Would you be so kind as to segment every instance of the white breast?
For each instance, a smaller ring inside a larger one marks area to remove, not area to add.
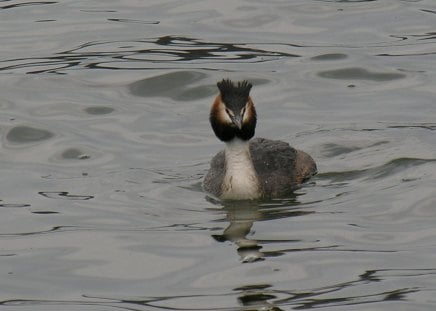
[[[261,195],[258,178],[251,159],[248,142],[247,142],[236,139],[226,144],[225,154],[226,168],[226,173],[224,179],[221,199],[233,199],[237,200],[246,199],[255,199],[260,197]]]

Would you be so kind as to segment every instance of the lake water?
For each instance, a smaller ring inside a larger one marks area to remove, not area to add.
[[[0,310],[276,310],[434,310],[436,306],[436,7],[434,0],[193,1],[19,1],[0,1],[0,201]],[[252,94],[259,116],[257,136],[283,140],[311,154],[318,163],[319,175],[289,198],[259,203],[224,204],[207,198],[200,187],[211,157],[224,146],[214,136],[208,122],[209,109],[217,90],[215,83],[223,78],[248,79],[254,83]]]

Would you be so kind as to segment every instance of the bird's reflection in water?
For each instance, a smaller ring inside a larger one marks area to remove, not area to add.
[[[226,212],[226,220],[230,222],[221,235],[212,235],[214,239],[220,242],[230,241],[236,245],[238,254],[243,262],[252,262],[264,259],[264,254],[259,250],[263,247],[259,245],[258,240],[247,238],[255,221],[262,219],[262,213],[259,209],[259,206],[255,204],[243,203],[245,204],[228,204],[223,208]]]
[[[286,199],[277,200],[265,202],[266,201],[243,201],[225,202],[223,206],[223,210],[226,214],[226,218],[219,221],[228,221],[229,225],[224,230],[222,234],[211,235],[216,241],[221,242],[229,241],[233,243],[237,246],[237,250],[242,262],[247,263],[263,260],[267,257],[275,257],[283,254],[279,251],[274,251],[262,252],[262,243],[266,242],[270,243],[275,241],[261,241],[248,237],[255,222],[269,220],[306,215],[314,212],[312,211],[304,211],[298,208],[300,204],[295,194],[294,196]],[[298,240],[288,240],[285,242],[298,242]]]

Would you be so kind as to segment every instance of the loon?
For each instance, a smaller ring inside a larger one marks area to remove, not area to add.
[[[252,139],[255,133],[257,118],[255,107],[250,95],[252,84],[246,81],[242,81],[235,83],[227,78],[217,83],[219,92],[212,105],[209,120],[215,135],[226,144],[225,149],[216,154],[211,161],[210,168],[203,181],[203,189],[208,193],[222,200],[245,200],[270,199],[284,197],[290,194],[317,173],[316,163],[311,156],[304,152],[293,148],[286,142],[261,138]]]

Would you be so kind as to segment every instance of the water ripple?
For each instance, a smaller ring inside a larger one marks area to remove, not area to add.
[[[111,21],[125,23],[132,23],[147,24],[156,25],[161,23],[158,21],[153,21],[135,20],[131,19],[113,18],[109,18],[108,21]]]
[[[383,178],[397,173],[405,170],[411,168],[434,162],[436,162],[436,159],[403,158],[398,158],[390,161],[384,164],[379,166],[366,169],[358,170],[353,170],[338,172],[330,172],[322,173],[318,175],[321,178],[331,179],[333,181],[338,182],[350,180],[359,178],[376,179]]]
[[[28,126],[17,126],[13,128],[7,133],[6,138],[9,141],[13,143],[28,143],[37,142],[45,140],[52,138],[55,135],[49,131]]]
[[[0,233],[0,237],[18,237],[31,236],[47,234],[55,232],[60,232],[72,230],[73,226],[57,226],[44,230],[28,232],[10,233]]]
[[[188,37],[170,36],[164,36],[158,38],[142,39],[131,41],[89,42],[72,49],[61,52],[45,57],[11,59],[0,62],[0,71],[13,72],[19,70],[28,73],[64,73],[68,69],[117,69],[140,70],[154,68],[155,64],[184,63],[209,63],[243,62],[254,63],[265,62],[283,57],[299,57],[294,54],[256,48],[244,43],[228,43],[210,42]]]
[[[59,306],[79,306],[84,310],[88,307],[93,309],[97,307],[112,308],[120,310],[220,310],[234,310],[237,305],[239,310],[281,310],[285,307],[290,307],[294,310],[321,308],[362,306],[385,302],[401,302],[406,305],[416,302],[412,294],[424,292],[423,288],[417,287],[401,287],[397,282],[436,274],[436,269],[420,268],[422,269],[384,269],[368,270],[359,275],[353,280],[328,285],[316,288],[297,289],[277,288],[267,283],[259,284],[249,284],[236,287],[229,291],[207,294],[195,294],[164,296],[118,297],[107,297],[88,295],[84,294],[82,299],[74,300],[38,300],[12,299],[1,301],[0,306]],[[427,290],[427,294],[434,294],[434,290]],[[377,287],[371,285],[378,283]],[[228,302],[233,299],[233,303]]]
[[[435,302],[435,175],[434,68],[431,58],[435,51],[434,10],[429,1],[408,0],[387,2],[372,0],[266,1],[203,2],[199,1],[62,1],[0,1],[3,55],[0,59],[0,125],[2,166],[0,213],[1,309],[44,310],[250,310],[341,309],[433,310]],[[210,131],[207,118],[213,94],[217,94],[216,81],[225,77],[251,80],[260,118],[259,135],[288,141],[311,154],[319,164],[320,174],[288,198],[264,202],[225,203],[206,199],[200,184],[214,150],[222,147]]]
[[[407,76],[401,73],[387,72],[373,72],[363,68],[352,67],[350,68],[345,68],[339,69],[320,72],[318,74],[320,77],[332,79],[343,79],[347,80],[351,79],[358,80],[367,80],[380,82],[396,80],[397,79],[405,78]]]
[[[47,192],[49,191],[45,191],[43,192],[37,192],[41,195],[47,198],[54,199],[76,200],[89,200],[94,198],[94,196],[90,195],[73,195],[66,191],[53,191]]]
[[[36,6],[53,4],[57,4],[59,2],[55,1],[28,1],[30,2],[26,2],[10,4],[2,6],[0,6],[0,10],[13,9],[26,6]]]

